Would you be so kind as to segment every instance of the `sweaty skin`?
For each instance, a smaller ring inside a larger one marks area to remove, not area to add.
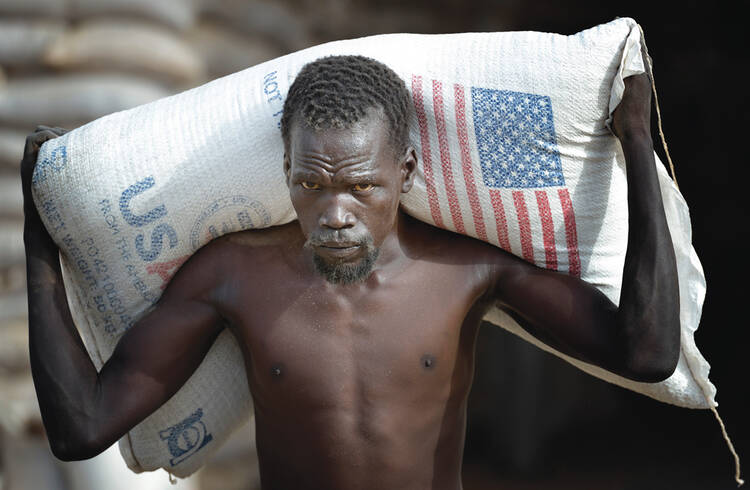
[[[474,349],[479,323],[490,305],[498,304],[535,335],[560,350],[624,376],[643,381],[657,381],[672,374],[679,354],[679,302],[675,261],[658,186],[649,131],[650,85],[645,75],[626,79],[625,97],[615,114],[614,129],[624,149],[628,171],[630,229],[640,231],[629,238],[619,309],[593,287],[573,277],[539,269],[491,245],[428,226],[399,211],[399,196],[411,188],[416,162],[415,150],[394,151],[379,109],[350,128],[314,131],[295,124],[284,164],[291,196],[299,220],[281,227],[225,235],[202,248],[175,275],[155,309],[124,334],[110,360],[97,374],[71,321],[60,276],[57,248],[43,227],[30,197],[30,178],[39,145],[62,131],[43,127],[29,138],[22,170],[24,181],[32,367],[43,418],[54,454],[65,460],[89,458],[105,449],[174,394],[193,372],[223,328],[229,328],[241,346],[254,405],[261,476],[263,489],[460,489],[467,400],[474,372]],[[380,252],[365,280],[349,284],[331,284],[315,269],[313,256],[331,266],[358,264],[366,254],[363,236]]]

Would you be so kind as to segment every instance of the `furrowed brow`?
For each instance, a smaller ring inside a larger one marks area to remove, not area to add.
[[[292,173],[292,178],[298,181],[305,180],[320,180],[322,179],[329,180],[328,174],[324,171],[320,170],[316,170],[309,168],[298,168]]]

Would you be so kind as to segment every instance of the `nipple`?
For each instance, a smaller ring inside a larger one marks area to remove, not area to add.
[[[422,356],[421,361],[423,368],[428,369],[433,369],[436,362],[436,360],[434,356],[430,354],[426,354]]]

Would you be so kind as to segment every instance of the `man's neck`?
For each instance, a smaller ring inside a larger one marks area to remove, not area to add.
[[[405,257],[404,247],[404,243],[407,238],[407,222],[408,218],[403,211],[399,208],[393,227],[391,231],[383,242],[379,249],[379,255],[372,272],[388,270],[402,262]]]

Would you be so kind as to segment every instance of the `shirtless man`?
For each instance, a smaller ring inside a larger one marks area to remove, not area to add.
[[[110,359],[98,374],[70,318],[60,274],[57,248],[45,230],[31,200],[30,179],[40,144],[62,131],[43,127],[29,137],[22,167],[26,216],[25,237],[28,268],[30,350],[35,384],[52,451],[61,460],[93,458],[170,398],[191,375],[223,328],[230,328],[241,347],[254,404],[261,478],[263,489],[460,489],[467,400],[473,377],[475,343],[480,321],[491,304],[499,304],[533,334],[566,353],[634,380],[653,382],[669,377],[677,364],[679,349],[679,304],[676,265],[657,180],[650,136],[650,85],[645,75],[630,77],[613,123],[627,160],[630,228],[639,232],[628,240],[619,308],[589,284],[569,276],[537,268],[493,246],[429,226],[406,216],[399,208],[399,195],[410,190],[418,160],[405,132],[409,95],[400,79],[382,64],[360,57],[336,57],[308,64],[289,91],[282,123],[287,181],[298,221],[276,228],[236,233],[216,239],[196,253],[173,278],[156,307],[124,334]]]

